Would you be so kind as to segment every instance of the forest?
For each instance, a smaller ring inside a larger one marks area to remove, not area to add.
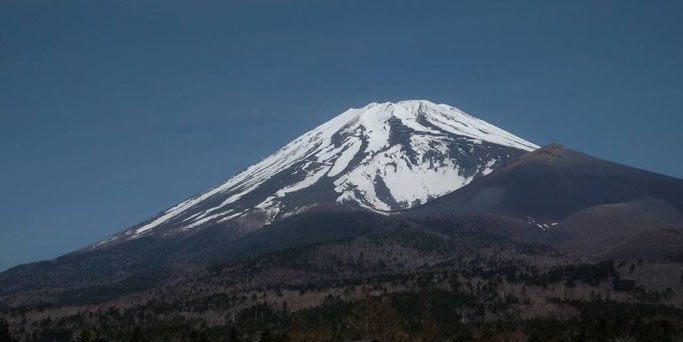
[[[481,232],[445,235],[407,229],[392,232],[296,247],[256,256],[215,264],[197,272],[161,282],[149,281],[163,272],[135,275],[120,283],[63,292],[57,301],[0,308],[4,316],[0,325],[0,336],[7,341],[37,342],[106,341],[118,342],[339,341],[371,340],[381,341],[677,341],[683,337],[683,279],[679,263],[629,258],[595,260],[579,259],[544,245],[514,242]]]

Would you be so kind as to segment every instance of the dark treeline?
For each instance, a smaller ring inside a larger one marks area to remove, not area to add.
[[[379,341],[622,341],[676,341],[683,337],[683,310],[659,305],[622,303],[606,300],[581,301],[551,300],[555,305],[578,312],[574,317],[567,319],[515,319],[490,321],[482,320],[482,315],[493,307],[484,308],[474,295],[442,290],[424,290],[365,297],[351,303],[330,297],[321,306],[292,313],[283,305],[277,307],[261,304],[246,308],[233,317],[227,317],[223,324],[208,326],[200,322],[187,319],[160,320],[143,326],[133,324],[127,329],[121,330],[119,326],[108,328],[105,320],[99,328],[78,331],[50,327],[32,336],[28,341],[99,342],[163,342],[186,341],[192,342],[283,341],[342,341],[368,339]],[[0,318],[0,341],[16,341],[11,338],[5,320]],[[502,310],[515,303],[511,298],[500,298],[496,304]]]
[[[10,322],[0,321],[0,341],[41,342],[169,342],[346,341],[361,340],[421,342],[427,341],[675,341],[683,339],[683,286],[680,263],[654,263],[638,259],[599,260],[575,259],[543,245],[516,243],[475,230],[451,232],[445,223],[440,234],[404,229],[362,237],[296,247],[208,266],[205,270],[155,285],[159,275],[152,272],[129,277],[115,285],[101,285],[63,292],[52,302],[0,307]]]

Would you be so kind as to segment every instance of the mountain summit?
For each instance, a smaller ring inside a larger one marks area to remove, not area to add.
[[[421,100],[396,102],[371,103],[359,109],[352,108],[297,138],[260,162],[251,166],[218,186],[188,199],[142,223],[103,241],[98,245],[120,240],[130,240],[148,234],[172,234],[228,222],[241,221],[243,227],[257,228],[321,205],[352,207],[383,213],[411,208],[451,192],[490,172],[510,159],[538,148],[538,146],[479,119],[475,118],[452,106]]]

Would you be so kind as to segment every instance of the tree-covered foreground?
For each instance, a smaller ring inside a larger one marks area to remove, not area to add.
[[[256,305],[242,310],[238,315],[226,317],[224,324],[208,326],[192,319],[159,320],[157,324],[136,325],[136,317],[119,317],[118,320],[130,320],[128,328],[110,327],[103,321],[100,329],[69,329],[57,327],[43,330],[31,337],[30,341],[62,341],[91,342],[119,341],[142,342],[182,341],[203,342],[264,341],[340,341],[363,340],[390,341],[654,341],[679,341],[683,336],[683,310],[657,305],[620,303],[608,300],[576,301],[553,300],[557,307],[572,313],[573,317],[564,319],[556,318],[521,320],[510,316],[508,320],[470,321],[471,312],[492,310],[480,305],[474,296],[451,291],[427,290],[369,296],[351,303],[328,297],[322,306],[291,313],[286,306]],[[8,324],[3,318],[0,322],[0,341],[16,341],[9,332]],[[495,304],[502,311],[515,301],[511,298],[500,298]]]

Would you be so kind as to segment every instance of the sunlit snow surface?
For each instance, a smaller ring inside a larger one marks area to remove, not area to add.
[[[354,205],[378,212],[386,213],[415,206],[453,191],[467,184],[475,178],[490,173],[498,163],[504,161],[505,155],[492,155],[486,160],[464,163],[461,157],[476,154],[485,148],[483,142],[525,151],[535,150],[538,146],[450,106],[421,100],[393,103],[372,103],[362,108],[348,110],[296,139],[265,159],[243,171],[216,187],[178,204],[146,222],[101,242],[105,244],[120,238],[131,239],[147,234],[159,227],[165,226],[165,230],[184,230],[227,221],[258,212],[265,218],[263,223],[268,224],[277,219],[297,214],[317,205],[315,196],[306,196],[306,200],[296,199],[297,194],[318,184],[327,184],[330,193],[336,194],[333,203]],[[265,184],[277,178],[280,182],[277,187]]]

